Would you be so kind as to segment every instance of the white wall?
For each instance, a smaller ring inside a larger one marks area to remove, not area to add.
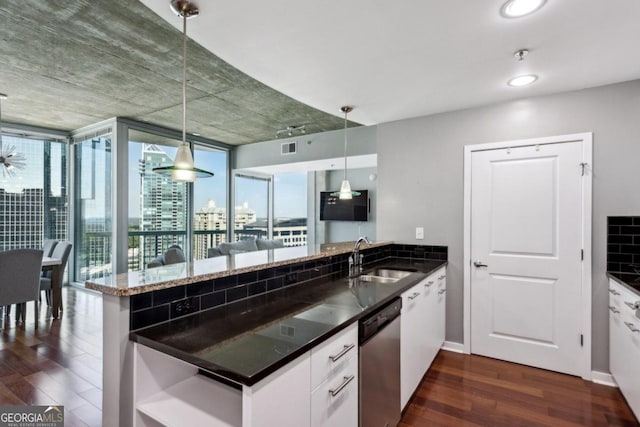
[[[261,166],[275,165],[344,157],[344,129],[312,135],[303,135],[290,138],[282,139],[238,146],[234,151],[232,162],[232,169],[243,169]],[[348,128],[348,156],[356,156],[376,153],[377,130],[376,126],[370,127]],[[296,154],[281,155],[281,143],[298,141]]]
[[[593,209],[593,370],[608,371],[608,289],[606,276],[606,217],[613,215],[640,215],[640,80],[608,86],[528,99],[378,125],[377,239],[406,243],[442,244],[449,247],[449,265],[447,283],[447,340],[463,342],[463,293],[462,268],[463,246],[463,145],[585,132],[594,132]],[[425,241],[414,240],[416,226],[425,226]]]

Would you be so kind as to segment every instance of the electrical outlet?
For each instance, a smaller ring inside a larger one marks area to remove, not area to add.
[[[416,227],[415,236],[416,239],[419,240],[423,240],[424,238],[424,227]]]
[[[288,273],[285,278],[285,285],[290,285],[298,281],[297,273],[293,272],[295,273]]]
[[[171,303],[171,312],[172,318],[177,317],[191,313],[197,311],[199,307],[196,300],[192,297],[193,298],[189,298]]]

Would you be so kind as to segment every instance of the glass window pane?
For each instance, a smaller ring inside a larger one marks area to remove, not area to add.
[[[112,143],[110,135],[85,140],[76,144],[75,155],[76,196],[76,225],[75,252],[76,281],[83,281],[111,274],[112,270],[111,258],[112,252],[112,193],[111,184],[112,172],[111,163]]]
[[[236,175],[235,180],[235,198],[234,221],[234,235],[236,241],[255,238],[266,238],[268,235],[268,214],[269,180],[241,175]]]
[[[203,169],[214,173],[214,177],[197,179],[194,184],[194,212],[195,216],[193,224],[194,230],[193,259],[206,259],[208,248],[216,246],[226,241],[227,219],[227,153],[204,145],[194,144],[194,163],[197,168]]]
[[[150,261],[162,254],[172,245],[177,245],[184,249],[186,234],[187,188],[185,183],[172,181],[170,177],[153,173],[152,168],[172,165],[180,141],[144,132],[131,130],[129,134],[129,189],[128,202],[129,207],[128,224],[128,271],[144,269]]]
[[[0,251],[21,248],[42,248],[44,238],[68,240],[68,206],[66,182],[66,165],[67,145],[61,142],[2,135],[2,148],[23,154],[26,159],[24,168],[14,168],[11,175],[0,173]]]
[[[307,246],[307,172],[301,172],[299,173],[292,173],[278,174],[274,175],[274,213],[273,238],[282,240],[285,246]]]

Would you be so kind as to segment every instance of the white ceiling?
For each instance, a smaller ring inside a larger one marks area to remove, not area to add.
[[[327,0],[323,1],[269,0],[224,1],[220,0],[194,0],[200,9],[200,16],[189,21],[188,35],[216,55],[257,80],[299,101],[332,114],[340,115],[339,106],[349,104],[356,107],[349,119],[365,124],[375,124],[513,99],[597,86],[640,78],[640,56],[636,51],[640,38],[640,0],[551,0],[537,13],[518,19],[503,19],[498,12],[504,0]],[[177,28],[181,29],[182,20],[171,12],[168,0],[141,0]],[[539,74],[539,80],[530,87],[512,88],[505,84],[510,77],[527,73]],[[513,56],[515,50],[529,48],[530,53],[524,62],[518,63]]]

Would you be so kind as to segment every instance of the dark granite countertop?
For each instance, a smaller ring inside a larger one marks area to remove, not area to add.
[[[359,279],[341,278],[283,289],[130,333],[131,340],[193,364],[221,379],[251,386],[304,353],[405,291],[442,266],[446,265],[446,261],[413,261],[397,259],[389,260],[375,267],[390,266],[399,269],[409,269],[416,272],[394,283],[367,282]]]
[[[640,297],[640,274],[623,273],[611,272],[607,272],[607,277],[611,278],[623,285],[636,294]]]

